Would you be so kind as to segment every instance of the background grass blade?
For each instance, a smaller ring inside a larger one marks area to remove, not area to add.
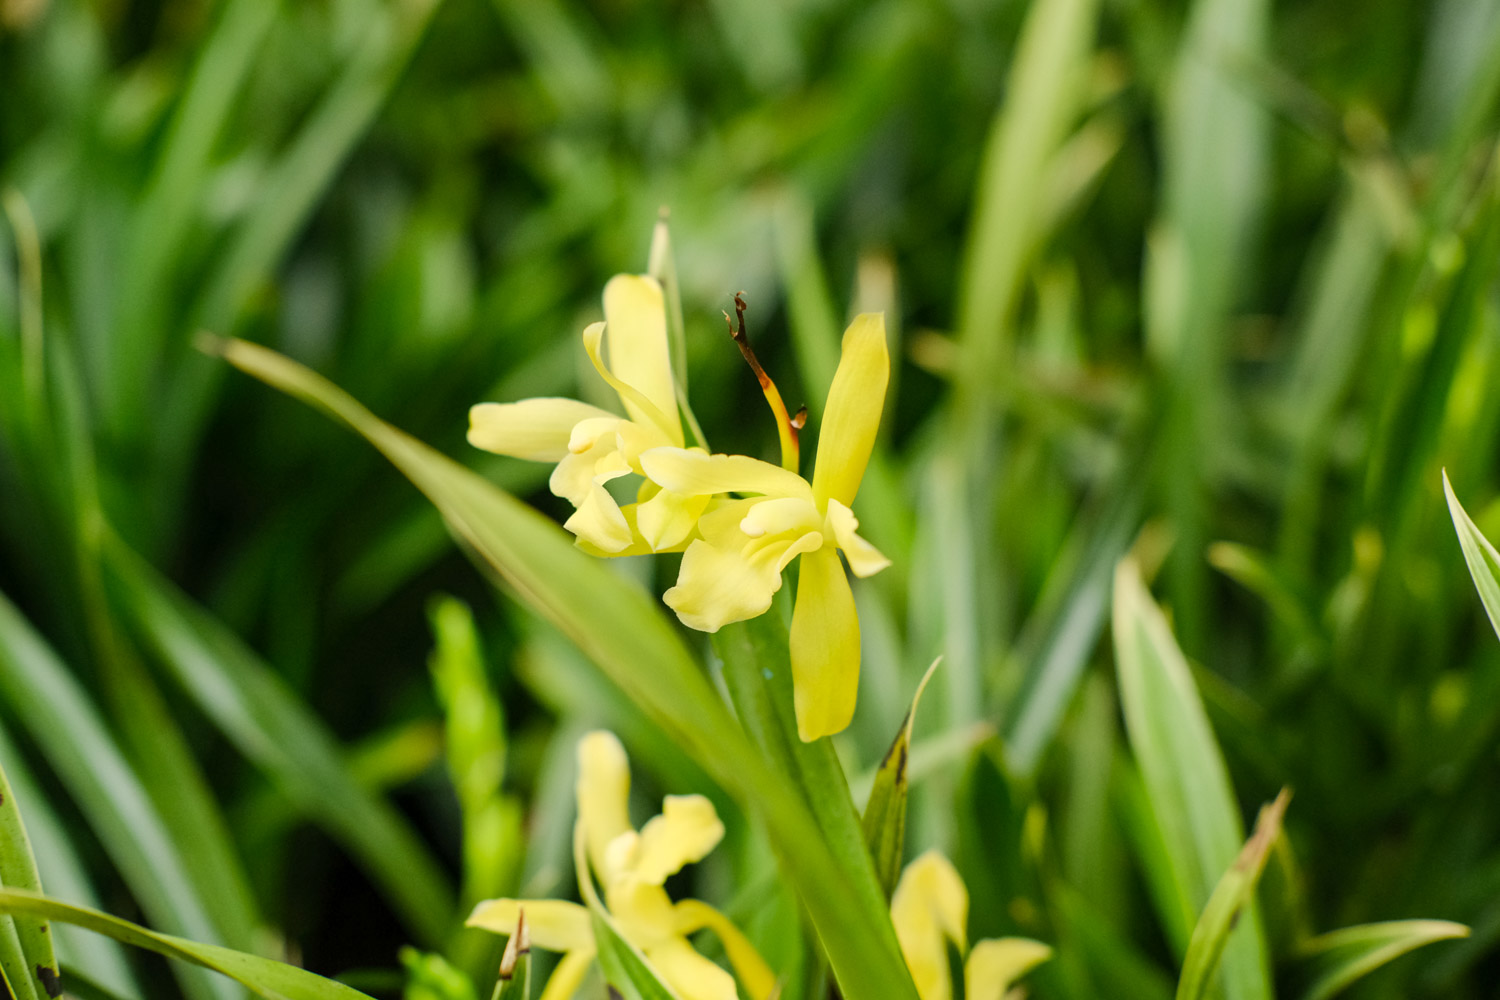
[[[846,996],[853,1000],[910,1000],[914,993],[883,905],[873,910],[862,883],[850,883],[799,794],[761,761],[652,599],[572,546],[558,526],[469,471],[382,422],[332,384],[278,354],[241,341],[215,341],[207,346],[250,374],[326,412],[364,436],[437,505],[457,533],[499,573],[531,607],[554,622],[725,788],[765,817],[787,875],[810,912]],[[863,852],[857,822],[849,806],[855,841]],[[871,871],[868,885],[877,901],[881,899]]]
[[[4,767],[4,761],[0,758],[0,886],[34,892],[41,891],[40,877],[30,839],[20,813],[20,807]],[[37,996],[57,997],[61,991],[58,984],[59,968],[50,930],[45,920],[24,917],[13,920],[13,931],[23,963],[19,968],[6,968],[13,996],[18,986],[28,987]]]
[[[433,945],[443,940],[456,913],[448,880],[425,846],[391,808],[360,788],[349,774],[334,738],[319,721],[232,632],[184,598],[117,540],[108,549],[108,567],[120,583],[115,594],[145,642],[186,691],[246,757],[264,770],[290,800],[358,857],[404,915],[414,935]]]
[[[38,894],[3,888],[0,892],[0,911],[71,923],[122,942],[219,973],[243,985],[267,1000],[361,1000],[365,995],[341,983],[323,978],[296,967],[238,951],[158,933],[101,912],[57,901]]]
[[[1244,836],[1221,752],[1214,738],[1190,672],[1162,614],[1151,599],[1133,559],[1126,558],[1116,569],[1113,620],[1117,672],[1130,743],[1139,764],[1149,804],[1167,850],[1155,862],[1169,866],[1180,900],[1193,913],[1201,912],[1210,899],[1211,887],[1235,859]],[[1269,1000],[1272,996],[1265,944],[1258,911],[1252,901],[1224,949],[1222,983],[1229,1000]],[[1180,939],[1172,943],[1184,954],[1189,941]]]
[[[148,796],[76,682],[9,603],[0,596],[0,695],[11,705],[81,809],[150,919],[200,940],[213,941],[217,933],[198,892]],[[182,973],[183,986],[197,999],[234,1000],[238,993],[232,985],[189,968]]]
[[[1434,920],[1410,920],[1370,924],[1346,928],[1322,935],[1306,943],[1301,950],[1309,968],[1304,973],[1306,986],[1294,995],[1301,1000],[1328,1000],[1362,977],[1410,951],[1438,941],[1462,938],[1469,936],[1469,928],[1460,924]]]
[[[1178,1000],[1199,1000],[1208,994],[1229,936],[1245,907],[1252,900],[1270,852],[1281,832],[1282,819],[1290,797],[1285,788],[1273,802],[1262,808],[1254,830],[1237,858],[1216,885],[1193,931],[1182,967],[1176,996]]]

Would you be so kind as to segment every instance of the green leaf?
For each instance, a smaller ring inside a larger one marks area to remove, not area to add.
[[[1275,801],[1262,808],[1254,831],[1237,858],[1218,882],[1192,933],[1177,990],[1176,1000],[1200,1000],[1208,993],[1230,934],[1247,904],[1252,900],[1271,849],[1280,834],[1282,820],[1290,795],[1284,788]]]
[[[909,775],[908,771],[915,714],[922,695],[942,658],[938,656],[929,667],[918,686],[904,720],[878,768],[861,821],[866,843],[887,901],[891,895],[900,876],[904,852]]]
[[[1301,1000],[1327,1000],[1366,974],[1411,951],[1433,942],[1467,937],[1471,930],[1462,924],[1435,920],[1409,920],[1367,924],[1337,930],[1312,939],[1302,947],[1305,964],[1301,980],[1307,984],[1298,995]]]
[[[1496,632],[1500,637],[1500,553],[1483,535],[1457,499],[1445,470],[1443,470],[1443,485],[1448,506],[1465,559],[1484,607]]]
[[[347,986],[290,965],[215,945],[207,944],[159,933],[102,912],[61,902],[39,894],[10,889],[0,889],[0,912],[37,917],[76,925],[136,947],[211,970],[235,980],[267,1000],[369,1000],[366,995]]]
[[[0,595],[0,698],[9,703],[69,792],[145,913],[154,921],[204,940],[217,935],[209,914],[159,814],[80,684],[9,602]],[[186,970],[185,983],[196,996],[219,996],[232,1000],[237,991],[194,970]]]
[[[887,939],[888,947],[899,948],[888,915],[888,896],[883,892],[845,775],[830,738],[804,743],[799,736],[795,718],[789,647],[789,628],[784,616],[784,599],[763,616],[725,626],[713,635],[714,646],[724,663],[724,679],[741,720],[769,760],[794,781],[811,810],[838,867],[839,877],[854,893],[862,910],[880,915],[877,928]]]
[[[59,968],[48,923],[44,920],[20,917],[13,919],[13,927],[2,932],[8,937],[14,935],[22,962],[19,968],[14,967],[0,955],[0,967],[18,1000],[27,992],[56,998],[60,993]],[[30,840],[20,814],[15,795],[0,760],[0,886],[40,893],[40,878]],[[15,988],[16,983],[24,984],[23,992],[17,995]]]
[[[441,510],[458,536],[500,574],[533,609],[553,622],[725,789],[764,818],[789,881],[805,903],[848,1000],[915,1000],[915,994],[871,870],[867,881],[853,881],[822,834],[810,804],[751,745],[654,600],[604,565],[577,550],[558,525],[462,466],[385,423],[325,379],[276,353],[242,341],[205,338],[204,346],[250,374],[318,408],[353,429],[377,448]],[[856,816],[850,804],[847,809],[854,844],[865,854]]]
[[[1115,576],[1113,623],[1118,675],[1128,733],[1165,850],[1154,858],[1176,893],[1175,906],[1197,914],[1208,903],[1211,887],[1238,856],[1244,836],[1225,765],[1186,662],[1162,614],[1149,596],[1133,558],[1119,563]],[[1251,901],[1224,949],[1222,979],[1228,1000],[1269,1000],[1272,994],[1264,940],[1257,909]],[[1185,954],[1190,943],[1178,934],[1173,944]],[[1167,919],[1169,930],[1178,924]]]

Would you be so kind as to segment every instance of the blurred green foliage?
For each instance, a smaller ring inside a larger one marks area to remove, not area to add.
[[[770,456],[775,432],[718,314],[745,289],[751,338],[791,404],[822,401],[847,313],[885,308],[896,358],[886,433],[859,499],[865,529],[896,566],[857,589],[866,643],[860,710],[839,748],[851,775],[878,765],[932,656],[945,655],[915,726],[907,853],[946,848],[970,887],[972,939],[1018,933],[1054,944],[1057,957],[1030,979],[1038,997],[1168,996],[1190,931],[1142,748],[1127,742],[1105,626],[1115,562],[1131,549],[1162,597],[1225,762],[1232,827],[1285,784],[1297,791],[1261,885],[1261,924],[1278,971],[1319,931],[1403,917],[1462,920],[1474,935],[1424,951],[1350,988],[1364,998],[1487,996],[1500,975],[1499,650],[1473,590],[1441,493],[1441,465],[1481,531],[1499,538],[1500,343],[1499,2],[1318,0],[1273,8],[1262,0],[704,0],[650,4],[636,0],[0,1],[0,174],[9,226],[0,253],[0,747],[51,893],[205,941],[304,961],[317,972],[397,968],[401,943],[441,950],[485,987],[502,944],[457,933],[464,903],[486,892],[569,895],[573,744],[585,729],[607,725],[629,746],[647,800],[697,790],[714,797],[730,833],[692,885],[745,926],[777,969],[804,960],[764,837],[686,751],[560,634],[514,600],[493,601],[426,501],[353,437],[193,349],[200,327],[265,343],[319,370],[392,422],[558,515],[541,467],[473,453],[461,440],[469,403],[599,392],[577,343],[610,273],[645,269],[652,225],[669,208],[694,408],[715,448]],[[124,998],[169,991],[164,969],[60,931],[63,964]],[[226,983],[179,969],[186,996],[235,996]],[[666,586],[675,564],[624,565],[644,585]]]

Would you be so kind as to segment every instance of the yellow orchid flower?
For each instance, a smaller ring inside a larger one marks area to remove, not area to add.
[[[907,865],[892,896],[891,915],[897,938],[921,1000],[952,1000],[953,994],[947,947],[950,940],[966,958],[964,969],[964,1000],[1002,1000],[1011,984],[1051,956],[1051,949],[1042,943],[1022,938],[987,939],[977,942],[971,950],[967,945],[968,894],[960,875],[944,855],[932,849]]]
[[[766,612],[782,582],[782,571],[798,556],[802,559],[790,638],[796,713],[800,737],[807,742],[843,730],[852,719],[858,688],[860,640],[854,597],[837,553],[842,549],[854,574],[863,578],[884,569],[890,561],[857,533],[858,522],[851,509],[874,444],[889,376],[889,360],[883,313],[857,316],[844,335],[841,360],[829,391],[811,483],[793,471],[745,456],[717,455],[671,446],[644,451],[640,461],[647,478],[674,495],[704,497],[727,493],[759,494],[749,499],[718,501],[700,517],[698,537],[687,546],[676,585],[663,596],[686,626],[707,632]]]
[[[686,936],[706,928],[717,933],[741,982],[754,1000],[766,1000],[775,990],[775,976],[744,935],[726,917],[704,902],[688,899],[673,904],[662,883],[685,865],[703,859],[717,844],[725,832],[711,802],[701,795],[666,796],[662,812],[638,831],[629,823],[628,806],[630,777],[627,756],[617,737],[605,730],[585,734],[578,746],[579,774],[577,784],[578,822],[587,860],[604,887],[604,902],[621,935],[643,953],[658,976],[683,1000],[738,1000],[734,976],[693,949]],[[533,946],[565,954],[541,995],[541,1000],[567,1000],[575,995],[597,952],[589,911],[582,905],[566,901],[498,899],[479,903],[466,924],[506,935],[515,933],[522,910]],[[578,873],[581,881],[590,877],[587,871]]]
[[[685,442],[670,362],[664,299],[660,284],[648,276],[621,274],[608,281],[603,294],[605,321],[588,326],[582,335],[585,348],[596,370],[619,395],[625,417],[573,399],[550,397],[507,403],[481,403],[471,408],[468,441],[481,449],[517,458],[557,463],[549,482],[553,493],[568,500],[577,510],[564,524],[588,551],[609,556],[681,549],[685,545],[698,517],[708,505],[709,497],[681,496],[644,482],[634,503],[622,508],[606,488],[611,480],[643,472],[639,458],[644,451],[663,446],[682,447]],[[607,336],[610,362],[606,366],[600,350]]]

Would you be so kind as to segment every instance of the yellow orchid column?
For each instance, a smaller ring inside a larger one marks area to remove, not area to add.
[[[802,560],[790,636],[790,648],[799,736],[806,742],[841,731],[850,723],[856,702],[861,651],[857,616],[852,591],[837,553],[842,550],[852,572],[864,578],[886,568],[890,561],[857,533],[858,523],[852,509],[878,430],[889,373],[889,359],[883,314],[857,316],[844,335],[841,358],[827,399],[811,484],[796,473],[746,456],[714,455],[677,448],[660,448],[643,453],[641,462],[648,478],[677,495],[754,494],[758,496],[722,503],[703,515],[697,525],[701,537],[688,544],[676,585],[663,598],[687,626],[707,632],[765,613],[782,583],[782,571],[798,556]]]
[[[686,936],[706,928],[716,932],[748,994],[756,1000],[766,1000],[776,988],[774,975],[739,929],[711,905],[691,899],[673,903],[662,886],[670,875],[708,855],[725,833],[711,802],[700,795],[666,796],[662,812],[638,831],[630,823],[628,812],[630,776],[625,750],[613,734],[598,730],[583,737],[578,746],[579,775],[577,784],[578,822],[588,866],[594,868],[604,889],[604,902],[621,935],[642,952],[655,972],[682,1000],[737,1000],[735,977],[694,950]],[[496,899],[478,904],[467,924],[502,934],[514,934],[523,909],[533,946],[565,953],[540,1000],[566,1000],[575,994],[597,952],[590,915],[586,907],[567,901]],[[592,876],[582,870],[580,882]]]
[[[904,870],[891,899],[891,915],[899,943],[921,1000],[952,1000],[953,992],[947,949],[950,940],[966,958],[964,970],[964,1000],[1002,1000],[1011,984],[1051,956],[1051,948],[1037,941],[1019,938],[986,939],[976,943],[972,950],[967,945],[968,894],[960,875],[944,855],[933,849],[911,862]]]
[[[670,362],[664,299],[659,283],[645,275],[617,275],[606,285],[603,298],[605,322],[590,325],[583,333],[584,346],[595,368],[619,396],[625,417],[573,399],[548,397],[505,403],[481,403],[471,408],[468,439],[475,447],[516,458],[557,463],[549,483],[552,492],[568,500],[577,509],[564,526],[578,537],[580,546],[597,555],[611,556],[682,548],[709,497],[681,497],[644,482],[635,503],[620,507],[606,486],[612,480],[642,472],[639,455],[652,447],[685,445]],[[609,357],[607,366],[601,352],[607,337]]]

